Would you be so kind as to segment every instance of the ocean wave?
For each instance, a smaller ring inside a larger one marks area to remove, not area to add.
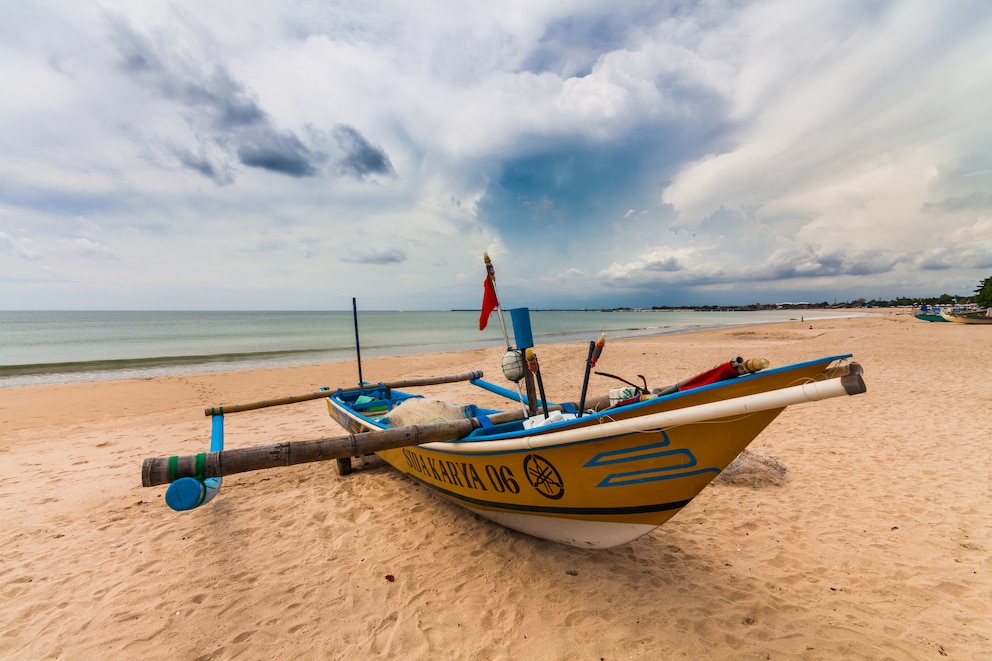
[[[164,356],[118,359],[103,359],[93,360],[28,364],[0,365],[0,379],[18,376],[33,375],[56,374],[152,369],[223,363],[239,363],[311,357],[333,354],[333,349],[299,349],[294,350],[266,351]]]

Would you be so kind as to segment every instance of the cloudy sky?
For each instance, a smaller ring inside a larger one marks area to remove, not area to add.
[[[799,301],[971,293],[992,271],[992,6],[986,0],[821,0],[668,2],[573,0],[365,2],[325,0],[123,2],[0,0],[0,309],[349,309],[353,295],[366,310],[478,308],[482,292],[484,250],[494,259],[502,303],[508,307],[638,306]]]

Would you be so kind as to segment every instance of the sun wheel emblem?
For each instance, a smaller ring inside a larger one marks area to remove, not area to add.
[[[556,500],[562,498],[564,491],[562,478],[553,465],[543,458],[535,454],[529,454],[524,459],[523,466],[526,477],[530,484],[540,493],[547,498]]]

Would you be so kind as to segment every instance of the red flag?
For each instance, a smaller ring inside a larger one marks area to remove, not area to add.
[[[498,306],[498,302],[496,292],[492,282],[491,278],[487,276],[484,282],[484,294],[479,324],[480,331],[484,330],[487,326],[491,312]]]

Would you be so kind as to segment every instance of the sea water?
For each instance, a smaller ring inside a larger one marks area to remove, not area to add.
[[[213,312],[195,311],[0,311],[0,387],[7,387],[248,369],[351,360],[356,358],[356,321],[351,311],[273,311]],[[829,317],[843,313],[828,310],[720,312],[681,310],[617,311],[531,311],[534,344],[595,340],[602,331],[615,339],[738,325]],[[497,313],[493,314],[485,331],[478,331],[479,312],[467,311],[359,311],[357,318],[359,344],[362,358],[452,351],[506,345]],[[513,343],[510,315],[504,310],[507,331]]]

